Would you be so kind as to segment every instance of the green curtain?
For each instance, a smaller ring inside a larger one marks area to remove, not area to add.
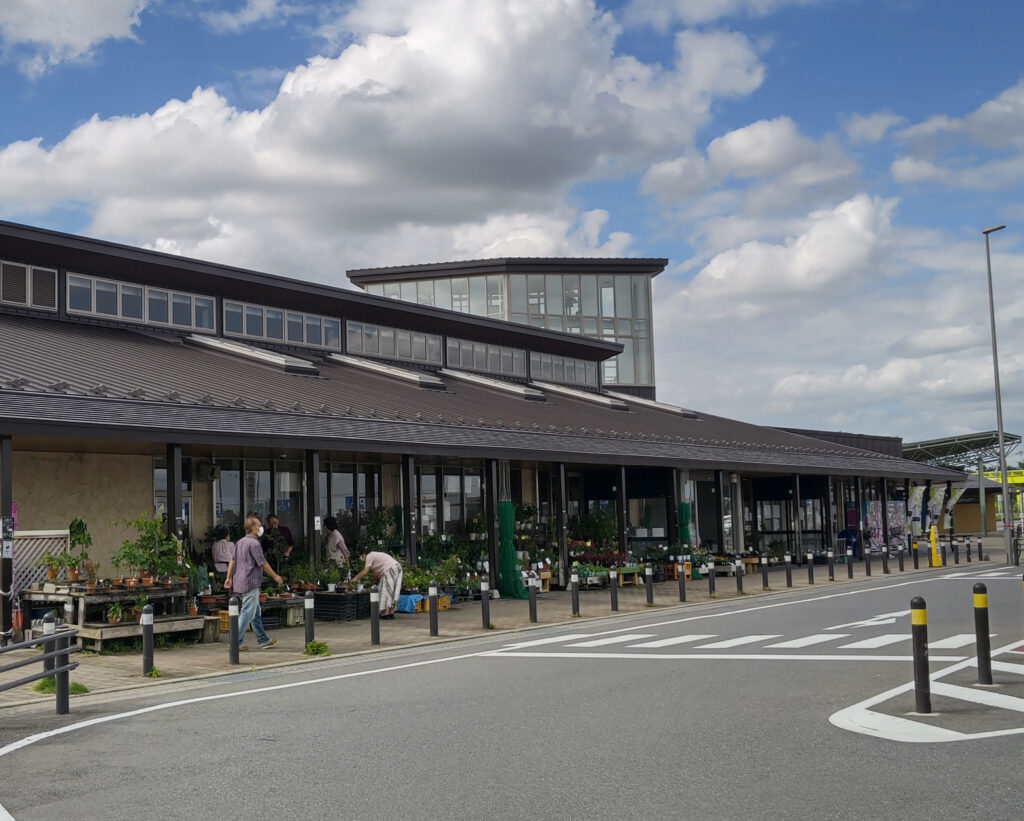
[[[681,544],[688,544],[690,540],[690,523],[691,511],[689,502],[680,502],[678,506],[679,534],[679,540]]]
[[[528,593],[522,581],[519,562],[515,550],[514,536],[516,509],[514,502],[500,501],[497,506],[499,539],[498,556],[498,590],[504,598],[528,599]]]

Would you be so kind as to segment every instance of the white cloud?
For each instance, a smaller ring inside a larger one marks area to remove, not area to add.
[[[236,33],[253,26],[270,22],[280,22],[291,16],[304,10],[304,6],[286,2],[282,0],[244,0],[241,6],[233,11],[222,10],[202,12],[200,16],[205,23],[216,31],[227,33]]]
[[[83,3],[72,0],[5,0],[0,5],[0,42],[5,56],[16,60],[21,71],[28,76],[36,78],[61,62],[87,60],[99,44],[109,39],[133,38],[133,29],[139,24],[140,15],[151,0],[89,0]]]
[[[851,115],[844,123],[844,129],[849,139],[853,144],[876,143],[882,140],[890,130],[906,121],[904,117],[896,115],[890,112],[877,112],[870,115]]]
[[[725,17],[765,17],[786,6],[793,5],[807,6],[820,2],[820,0],[631,0],[624,12],[624,19],[631,24],[648,24],[659,30],[664,30],[674,23],[679,22],[689,25],[705,24]]]
[[[949,172],[929,161],[909,156],[897,158],[891,165],[890,172],[895,181],[903,183],[911,183],[941,180],[949,176]]]

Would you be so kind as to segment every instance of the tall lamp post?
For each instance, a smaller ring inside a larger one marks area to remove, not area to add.
[[[988,290],[996,405],[999,458],[1001,477],[1003,516],[1003,537],[1007,564],[1016,564],[1019,560],[1014,554],[1012,547],[1012,530],[1013,514],[1010,505],[1006,460],[997,349],[995,312],[992,279],[989,235],[1006,227],[1005,225],[998,225],[983,230],[985,241],[988,284]],[[984,481],[983,476],[979,476],[979,481]]]

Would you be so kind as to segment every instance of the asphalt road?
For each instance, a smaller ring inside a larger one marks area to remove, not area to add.
[[[311,671],[244,673],[167,695],[94,705],[62,719],[38,713],[3,721],[0,754],[0,804],[19,821],[73,817],[91,819],[406,818],[754,819],[769,818],[850,819],[1019,818],[1019,791],[1024,779],[1024,602],[1020,574],[988,565],[981,580],[988,585],[997,687],[974,687],[972,572],[939,570],[909,579],[879,578],[872,583],[604,620],[457,643],[439,648],[329,661]],[[911,596],[927,599],[934,714],[913,716],[912,670],[908,614]]]

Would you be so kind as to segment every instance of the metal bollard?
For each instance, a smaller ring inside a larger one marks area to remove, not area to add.
[[[940,540],[940,546],[941,566],[947,566],[947,559],[946,540]]]
[[[888,546],[884,546],[881,556],[882,558],[882,563],[883,575],[887,575],[890,574],[889,563],[889,559]]]
[[[653,569],[652,565],[649,561],[645,566],[645,575],[646,601],[648,605],[654,605],[653,573]]]
[[[538,620],[537,609],[537,592],[536,579],[531,576],[527,580],[529,604],[529,621],[536,624]]]
[[[849,580],[852,580],[854,577],[854,572],[853,551],[851,548],[847,548],[846,552],[847,570],[847,575]]]
[[[74,606],[73,602],[69,601],[64,603],[64,624],[70,627],[74,622]]]
[[[869,577],[872,575],[871,568],[871,554],[869,550],[865,550],[864,555],[865,575]]]
[[[154,640],[153,635],[154,631],[153,624],[154,620],[153,613],[153,606],[147,603],[143,608],[141,619],[142,633],[142,661],[143,675],[149,675],[153,669],[154,665]]]
[[[439,636],[438,627],[438,600],[437,602],[438,593],[437,582],[433,580],[429,583],[428,592],[429,626],[430,636],[435,637]]]
[[[919,570],[919,543],[916,539],[913,543],[912,552],[913,564],[914,570]]]
[[[679,564],[678,580],[679,588],[679,602],[686,602],[685,571],[684,573],[685,562],[690,562],[690,556],[685,555],[681,558],[683,559]]]
[[[762,587],[763,591],[769,591],[768,570],[768,561],[767,554],[762,554],[760,559],[761,563],[762,577]]]
[[[828,573],[829,581],[835,581],[834,553],[831,549],[827,551],[828,569]]]
[[[734,565],[736,580],[736,586],[737,594],[743,594],[743,587],[744,565],[741,559],[737,559]]]
[[[926,606],[925,601],[922,597],[914,597],[911,602],[911,614],[914,676],[915,684],[915,708],[918,713],[927,714],[931,712]]]
[[[228,633],[229,641],[229,664],[239,664],[239,600],[237,596],[231,596],[229,600],[229,629]]]
[[[380,594],[378,585],[372,585],[370,592],[370,613],[371,645],[380,645],[381,641],[380,634]]]
[[[904,549],[902,545],[901,546],[897,556],[898,565],[898,569],[901,573],[905,571],[904,562]]]
[[[984,685],[991,685],[993,681],[992,676],[987,589],[986,585],[982,583],[976,583],[973,587],[973,601],[976,636],[978,683]]]
[[[578,568],[573,567],[570,576],[571,602],[573,616],[580,616],[579,591],[579,581]]]
[[[956,539],[951,541],[951,550],[953,555],[954,565],[960,565],[959,552],[959,548],[960,540]]]
[[[304,599],[304,611],[305,643],[307,644],[315,640],[315,630],[314,625],[315,621],[314,617],[315,605],[314,593],[311,591],[306,591]]]
[[[792,574],[792,555],[787,552],[784,556],[786,579],[786,587],[790,589],[793,585]]]
[[[972,562],[971,548],[971,544],[970,537],[965,538],[965,554],[967,564]]]
[[[815,584],[814,575],[814,560],[813,553],[808,552],[806,556],[808,575],[808,584],[811,585]]]
[[[69,646],[69,638],[65,633],[56,637],[55,649],[58,653],[55,660],[57,671],[55,675],[56,711],[57,715],[65,715],[70,712],[69,699],[70,675],[68,670],[59,671],[61,667],[67,667],[69,663],[69,656],[66,652]]]
[[[709,598],[716,598],[716,593],[715,589],[716,581],[715,567],[713,559],[709,559],[707,566],[708,570],[709,592]]]
[[[977,559],[979,562],[984,561],[982,550],[982,539],[979,535],[977,538]]]
[[[490,593],[488,580],[481,580],[481,601],[482,627],[486,630],[491,628],[490,615]]]
[[[56,620],[54,613],[51,611],[46,613],[43,619],[43,631],[44,641],[42,646],[44,653],[49,653],[55,650],[56,646],[55,634]],[[55,662],[53,657],[43,659],[43,668],[44,672],[52,672],[55,667]]]
[[[617,612],[619,608],[618,603],[618,575],[617,568],[613,566],[609,569],[610,596],[611,602],[611,608],[612,612]]]

